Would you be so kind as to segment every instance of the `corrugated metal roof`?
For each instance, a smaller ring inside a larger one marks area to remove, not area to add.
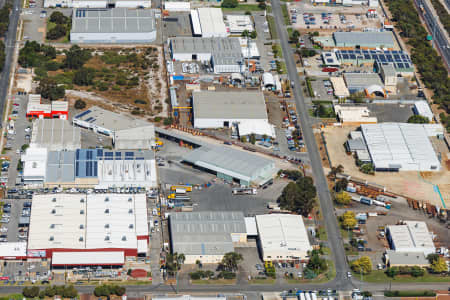
[[[183,157],[184,161],[218,172],[243,180],[249,181],[268,170],[275,170],[275,165],[273,161],[265,158],[258,155],[227,147],[203,146],[189,153]]]
[[[382,46],[390,48],[394,46],[394,41],[392,33],[393,32],[387,31],[383,32],[334,32],[333,35],[334,41],[335,39],[336,46],[341,47],[359,45],[363,47],[366,46],[373,46],[375,45],[379,47]]]
[[[362,124],[361,129],[372,160],[377,169],[386,168],[391,168],[391,166],[401,166],[401,168],[406,168],[410,170],[429,170],[431,166],[435,166],[438,171],[440,168],[440,163],[438,159],[425,129],[426,124],[390,123],[382,123],[378,124]]]
[[[62,150],[74,150],[81,147],[81,133],[80,129],[71,125],[69,121],[61,119],[37,119],[33,121],[33,129],[32,133],[31,144],[34,144],[38,147],[44,147],[51,151]]]
[[[227,38],[217,37],[211,38],[189,37],[175,37],[171,39],[171,48],[173,53],[212,53],[233,54],[231,53],[240,54],[242,52],[240,43],[238,38]]]
[[[174,213],[170,214],[170,228],[174,252],[182,253],[186,255],[219,255],[234,251],[233,243],[231,237],[231,233],[246,233],[246,229],[243,212],[183,212],[181,213]]]
[[[45,181],[50,183],[59,182],[73,182],[75,179],[75,151],[49,151],[48,154]]]
[[[265,102],[264,95],[262,92],[253,92],[249,91],[235,92],[198,91],[197,91],[193,93],[194,124],[196,119],[226,119],[230,120],[237,119],[259,119],[266,120],[268,119]]]
[[[74,9],[73,12],[71,33],[123,33],[146,32],[151,32],[155,30],[155,19],[153,10],[143,9],[114,8],[110,9]]]

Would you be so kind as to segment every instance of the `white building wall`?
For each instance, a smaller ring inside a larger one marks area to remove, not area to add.
[[[59,6],[64,7],[72,7],[72,0],[45,0],[44,3],[44,7],[46,8],[51,7],[55,7]]]
[[[242,69],[245,69],[245,66],[236,64],[234,65],[218,65],[214,64],[214,72],[217,73],[239,73],[245,71]]]
[[[116,0],[116,4],[115,7],[118,8],[122,7],[127,8],[131,8],[142,7],[147,8],[151,7],[151,2],[147,0],[134,0],[136,1],[124,0],[125,1]]]
[[[223,128],[224,126],[224,122],[229,122],[229,126],[231,127],[233,123],[238,123],[251,122],[258,123],[263,122],[267,123],[267,120],[261,119],[211,119],[199,118],[195,118],[195,114],[194,117],[194,127],[197,128]]]
[[[193,55],[197,55],[197,61],[205,62],[209,62],[211,59],[211,53],[173,53],[171,58],[177,61],[193,61],[192,57]]]
[[[156,40],[156,31],[141,33],[71,33],[70,36],[71,43],[144,43],[151,42]]]
[[[94,1],[78,0],[74,0],[72,6],[72,7],[77,8],[105,8],[107,5],[107,1],[100,0],[98,1]]]
[[[219,263],[222,261],[223,255],[185,255],[185,264],[195,264],[197,260],[201,261],[202,264],[208,264]]]

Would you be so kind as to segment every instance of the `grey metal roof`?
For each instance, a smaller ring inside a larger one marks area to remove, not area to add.
[[[228,175],[232,177],[249,181],[263,173],[270,171],[275,168],[274,162],[261,156],[232,148],[228,146],[203,146],[183,156],[183,160],[190,163],[210,170]]]
[[[216,118],[221,119],[268,119],[264,96],[262,92],[245,91],[237,92],[226,92],[204,91],[197,91],[193,93],[194,118],[201,118],[212,119]]]
[[[93,125],[99,126],[113,131],[126,129],[139,127],[151,125],[152,124],[143,120],[132,117],[128,115],[116,113],[111,111],[106,110],[96,106],[92,106],[87,110],[75,116],[74,119],[75,119],[87,122]]]
[[[81,147],[81,136],[80,129],[71,125],[69,121],[61,119],[36,119],[33,123],[33,130],[31,143],[35,144],[40,147],[44,147],[51,151],[62,150],[74,150]]]
[[[231,233],[246,233],[246,228],[243,212],[182,212],[180,213],[174,213],[170,214],[170,230],[172,239],[173,251],[187,255],[218,255],[233,251],[234,249],[231,237]]]
[[[337,47],[361,45],[362,47],[367,46],[375,46],[394,47],[394,41],[392,33],[389,30],[384,32],[334,32],[333,35]]]
[[[220,53],[216,54],[212,55],[213,64],[216,65],[234,65],[238,64],[242,65],[244,64],[244,60],[242,54],[243,53],[235,53],[227,54]]]
[[[175,37],[171,39],[171,45],[172,53],[213,53],[232,54],[230,53],[238,54],[242,54],[241,46],[238,38],[211,38],[189,37]]]
[[[367,150],[367,148],[362,138],[359,138],[355,139],[349,139],[347,142],[348,150],[354,152],[352,151],[363,150]]]
[[[48,151],[46,174],[46,181],[51,183],[56,182],[73,182],[75,179],[75,151]]]
[[[386,77],[387,76],[396,76],[396,70],[393,64],[391,63],[387,64],[381,64],[381,66],[380,66],[383,71]]]
[[[378,73],[344,73],[344,78],[347,85],[348,89],[364,89],[372,85],[376,85],[381,87],[385,87],[384,86]]]
[[[151,32],[155,30],[155,18],[153,10],[145,9],[114,8],[110,9],[74,9],[73,12],[71,33],[124,33],[147,32]]]
[[[386,253],[387,254],[389,259],[389,263],[392,265],[428,265],[429,263],[425,256],[426,255],[422,252],[400,252],[392,250],[387,250]]]

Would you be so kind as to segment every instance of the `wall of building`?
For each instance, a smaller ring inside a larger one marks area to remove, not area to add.
[[[229,127],[231,127],[233,123],[238,122],[236,123],[253,122],[257,123],[259,122],[263,122],[267,123],[267,120],[261,119],[214,119],[200,118],[196,118],[194,114],[194,127],[197,128],[223,128],[224,126],[224,122],[228,122],[229,123]]]
[[[202,264],[216,264],[221,262],[223,257],[223,255],[185,255],[185,260],[184,264],[195,264],[197,260],[201,261]]]
[[[152,42],[156,40],[156,31],[151,32],[137,33],[83,33],[71,32],[70,37],[71,43],[147,43]]]
[[[172,59],[178,61],[193,61],[193,55],[196,55],[197,57],[196,61],[207,62],[209,62],[211,59],[211,53],[172,53]]]

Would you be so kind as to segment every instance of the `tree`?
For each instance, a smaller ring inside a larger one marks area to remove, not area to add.
[[[432,253],[434,254],[429,254],[427,257],[428,262],[429,260],[430,265],[432,264],[439,259],[440,256],[438,254]]]
[[[431,270],[435,273],[442,273],[447,272],[448,268],[447,264],[446,263],[444,258],[440,257],[438,259],[434,260],[432,264],[431,265]]]
[[[96,286],[94,290],[94,295],[97,297],[106,297],[110,295],[110,293],[109,286],[107,285],[98,285],[100,286]]]
[[[292,33],[291,37],[291,41],[295,43],[297,43],[299,41],[300,33],[298,30],[294,30]]]
[[[247,137],[245,136],[241,136],[240,140],[241,140],[242,143],[247,143]]]
[[[429,123],[430,119],[429,121],[428,117],[423,116],[419,115],[414,115],[410,117],[409,117],[407,121],[409,123],[413,123],[424,124]]]
[[[375,173],[375,169],[373,164],[371,163],[365,163],[361,165],[360,170],[362,172],[366,174],[374,175],[373,174]]]
[[[357,221],[355,217],[355,213],[352,211],[347,211],[341,216],[342,224],[343,228],[347,228],[346,229],[355,227],[357,223]]]
[[[424,275],[425,274],[425,270],[422,268],[418,266],[412,266],[411,271],[411,275],[414,277],[420,277]]]
[[[346,205],[350,203],[351,201],[351,197],[347,192],[343,191],[336,194],[335,199],[338,204]]]
[[[74,73],[73,83],[80,86],[87,86],[92,84],[93,82],[95,70],[90,68],[85,68],[83,67]]]
[[[389,277],[393,278],[397,275],[399,274],[399,270],[398,267],[391,267],[386,270],[386,275]]]
[[[250,33],[250,38],[255,39],[257,38],[257,31],[255,30]]]
[[[336,175],[343,172],[344,168],[342,165],[338,165],[337,167],[331,167],[331,169],[328,175],[328,177],[332,179],[337,177],[336,176]]]
[[[5,46],[3,41],[0,40],[0,73],[3,70],[6,56],[5,50]]]
[[[327,267],[326,260],[320,257],[319,252],[318,250],[312,250],[310,254],[310,259],[307,265],[308,268],[315,271],[316,274],[319,274],[327,270]]]
[[[256,142],[256,138],[255,134],[251,134],[250,137],[250,143],[254,145]]]
[[[35,298],[39,296],[39,294],[40,290],[38,286],[34,286],[30,287],[24,287],[22,293],[24,297],[29,298]]]
[[[50,22],[62,25],[67,23],[69,19],[68,17],[67,17],[62,13],[58,11],[54,11],[50,16],[49,22],[50,20]]]
[[[352,270],[357,273],[361,274],[369,274],[372,270],[372,264],[371,259],[367,256],[363,256],[358,259],[352,262],[351,265]]]
[[[235,271],[238,267],[238,263],[243,260],[243,256],[241,254],[234,252],[229,252],[225,254],[220,264],[220,268],[223,270],[231,272]]]
[[[75,108],[79,110],[84,109],[86,107],[86,103],[83,100],[79,99],[77,100],[76,101],[74,105]]]
[[[345,178],[341,178],[340,180],[336,181],[335,187],[334,188],[336,192],[345,191],[347,187],[348,183],[348,180]]]
[[[61,296],[65,298],[76,298],[78,296],[78,292],[77,291],[73,285],[66,285],[68,286],[64,286],[64,288],[63,292]]]
[[[238,0],[223,0],[222,4],[221,5],[222,8],[236,8],[238,5]]]
[[[163,122],[164,125],[168,126],[173,124],[173,118],[171,117],[167,117],[169,118],[165,118]]]
[[[258,8],[262,10],[265,10],[267,6],[265,2],[261,2],[259,3],[258,4]]]
[[[244,30],[241,35],[243,37],[248,37],[250,34],[251,33],[247,30]]]
[[[66,27],[63,25],[56,24],[56,26],[55,26],[47,32],[46,37],[49,40],[56,40],[60,38],[65,36],[67,31]]]
[[[58,85],[54,79],[47,77],[44,78],[40,80],[39,87],[37,88],[37,92],[40,93],[42,97],[47,99],[54,100],[58,99],[63,98],[65,94],[65,90],[63,86],[58,86]]]
[[[65,51],[66,57],[65,62],[65,66],[70,69],[80,69],[91,57],[91,51],[87,49],[81,49],[78,45],[74,45],[67,51]]]
[[[314,186],[313,181],[311,177],[301,177],[294,183],[290,183],[283,189],[282,193],[278,199],[281,207],[289,210],[294,211],[306,217],[309,214],[313,207],[316,195],[316,189]]]

